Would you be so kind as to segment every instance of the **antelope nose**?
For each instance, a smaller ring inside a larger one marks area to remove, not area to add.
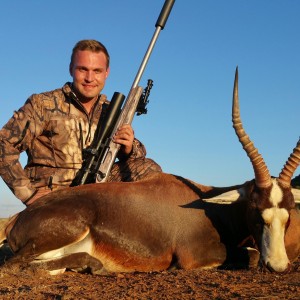
[[[291,270],[291,265],[289,262],[288,264],[286,268],[287,269],[285,269],[281,271],[281,270],[279,271],[274,269],[269,262],[266,265],[267,269],[271,272],[283,274],[286,274],[290,272]]]

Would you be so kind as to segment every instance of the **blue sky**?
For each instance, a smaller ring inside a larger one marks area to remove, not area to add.
[[[239,67],[239,85],[241,116],[246,130],[266,162],[272,175],[277,176],[299,138],[298,117],[300,109],[300,44],[299,34],[300,22],[300,0],[226,0],[176,0],[165,28],[160,34],[140,84],[145,87],[148,78],[153,79],[154,85],[151,92],[147,115],[135,117],[133,124],[135,134],[147,147],[148,155],[159,163],[165,172],[177,174],[207,185],[223,186],[237,184],[253,178],[253,171],[249,160],[235,136],[231,121],[231,110],[232,92],[235,68]],[[68,66],[72,47],[80,39],[92,38],[102,41],[107,47],[111,56],[111,73],[103,92],[111,99],[114,92],[128,93],[155,29],[155,24],[164,0],[92,0],[84,2],[79,0],[63,1],[12,0],[1,2],[0,19],[0,76],[1,80],[0,101],[0,127],[4,125],[11,116],[13,111],[19,108],[31,94],[56,89],[71,79],[68,73]],[[0,207],[13,206],[12,211],[20,209],[19,201],[12,194],[1,180]],[[22,162],[27,161],[22,154]]]

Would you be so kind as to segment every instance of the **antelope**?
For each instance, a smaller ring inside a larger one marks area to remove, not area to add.
[[[56,191],[41,198],[14,217],[0,236],[0,241],[6,239],[15,256],[6,263],[27,262],[31,265],[44,268],[52,274],[60,273],[68,269],[89,271],[96,274],[104,274],[108,272],[143,272],[169,270],[174,268],[191,269],[242,267],[249,268],[259,266],[269,271],[281,273],[292,271],[292,262],[296,260],[300,253],[300,214],[295,205],[295,199],[300,200],[300,192],[291,187],[291,179],[300,162],[300,141],[297,145],[285,164],[278,178],[271,177],[265,162],[244,130],[240,116],[238,93],[238,70],[236,69],[233,94],[232,120],[235,131],[252,164],[255,178],[242,184],[228,187],[205,186],[179,176],[163,173],[135,182],[116,182],[84,185]],[[218,203],[220,199],[225,203]]]

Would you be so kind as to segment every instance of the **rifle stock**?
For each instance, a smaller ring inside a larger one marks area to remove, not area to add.
[[[119,127],[125,124],[131,124],[138,105],[140,99],[144,88],[138,87],[134,87],[130,92],[127,98],[123,108],[112,132],[111,136],[112,138]],[[102,162],[99,167],[97,176],[96,177],[96,182],[98,183],[106,181],[112,167],[113,163],[114,163],[118,152],[120,148],[120,145],[113,142],[111,137],[107,151],[107,152]]]

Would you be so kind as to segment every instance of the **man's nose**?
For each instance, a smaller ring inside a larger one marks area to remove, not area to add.
[[[85,79],[90,82],[94,80],[94,72],[92,71],[87,71],[86,74]]]

